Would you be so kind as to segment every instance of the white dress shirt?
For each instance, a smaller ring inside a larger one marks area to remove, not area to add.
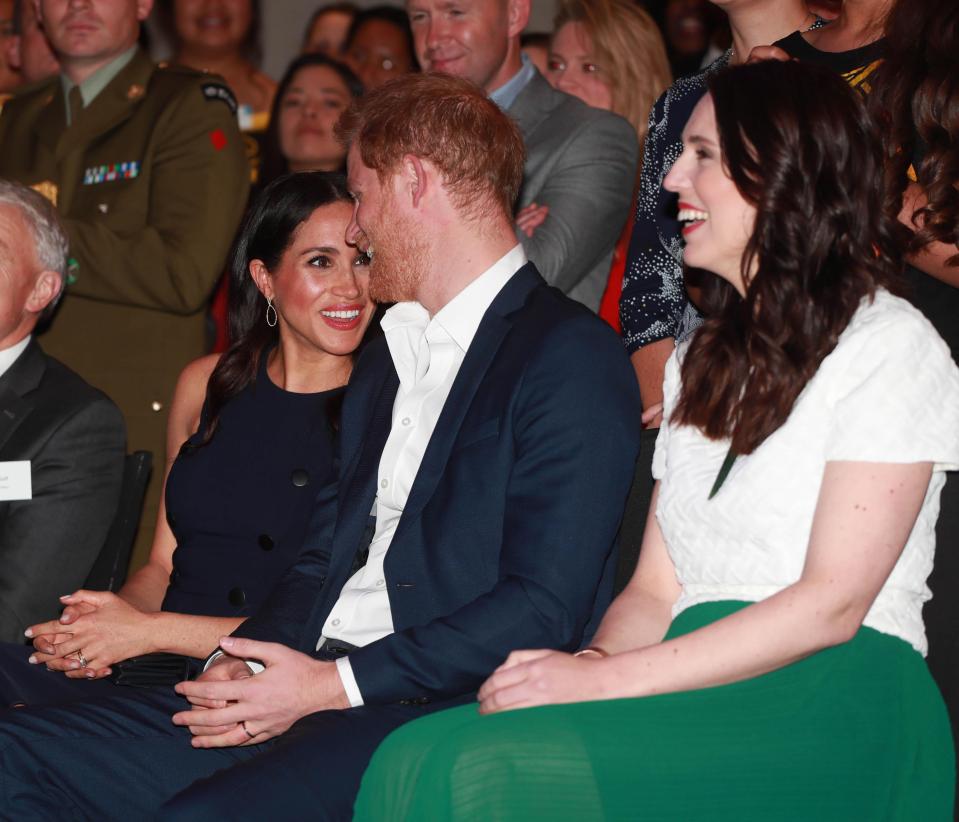
[[[22,340],[9,348],[0,350],[0,376],[3,376],[21,355],[29,344],[32,336],[29,335]]]
[[[317,647],[326,639],[340,640],[361,647],[394,632],[384,562],[424,454],[455,379],[479,325],[490,305],[512,275],[528,261],[522,246],[518,244],[431,317],[425,308],[416,302],[399,303],[384,314],[381,324],[400,383],[394,403],[391,430],[379,462],[375,508],[376,525],[366,564],[348,580],[327,619]],[[337,660],[338,670],[349,700],[354,707],[364,704],[347,656]]]

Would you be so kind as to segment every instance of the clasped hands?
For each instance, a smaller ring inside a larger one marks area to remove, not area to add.
[[[24,634],[32,640],[36,652],[29,657],[32,664],[45,664],[48,669],[63,672],[70,678],[96,679],[108,676],[112,663],[150,651],[145,647],[150,633],[148,626],[150,615],[141,611],[111,592],[81,590],[59,598],[65,607],[59,619],[30,626]],[[77,657],[79,651],[88,664],[84,668]]]
[[[218,658],[196,680],[178,683],[174,690],[188,699],[193,708],[173,715],[174,724],[188,727],[193,735],[192,744],[194,748],[213,748],[260,744],[283,733],[300,718],[317,711],[349,708],[350,704],[342,685],[335,663],[318,660],[280,644],[225,636],[219,643],[224,655]],[[244,659],[253,659],[266,666],[262,672],[254,675]]]

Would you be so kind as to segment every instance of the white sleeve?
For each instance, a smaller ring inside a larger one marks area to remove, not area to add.
[[[347,656],[339,658],[335,661],[340,678],[347,696],[352,707],[359,707],[365,704],[361,693],[352,670],[351,664]]]
[[[663,391],[664,398],[662,423],[657,436],[652,464],[652,475],[655,480],[661,480],[666,471],[669,434],[671,424],[670,419],[679,396],[681,384],[681,375],[680,352],[685,353],[687,345],[681,345],[674,350],[668,359],[665,368]]]
[[[864,327],[857,329],[851,351],[844,353],[835,375],[836,385],[831,394],[831,423],[825,446],[825,460],[897,463],[933,462],[937,471],[959,469],[959,371],[946,345],[927,321],[915,310],[902,304],[877,316]]]

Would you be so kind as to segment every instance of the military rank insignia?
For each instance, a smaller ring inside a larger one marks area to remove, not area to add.
[[[38,193],[47,199],[52,205],[56,206],[58,197],[58,186],[51,181],[43,181],[32,185],[31,188]]]
[[[140,165],[138,160],[114,164],[95,166],[86,169],[84,173],[83,184],[90,185],[113,181],[134,179],[139,175]]]
[[[204,96],[207,101],[219,101],[225,103],[233,114],[237,114],[238,105],[235,97],[230,89],[222,83],[214,82],[207,82],[202,85],[202,91]]]

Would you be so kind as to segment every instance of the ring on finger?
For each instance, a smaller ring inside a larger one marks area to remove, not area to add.
[[[76,656],[79,661],[82,668],[88,667],[88,661],[83,654],[82,649],[78,649],[75,653]]]
[[[255,738],[256,734],[250,732],[246,725],[246,720],[241,721],[240,725],[250,740]]]

